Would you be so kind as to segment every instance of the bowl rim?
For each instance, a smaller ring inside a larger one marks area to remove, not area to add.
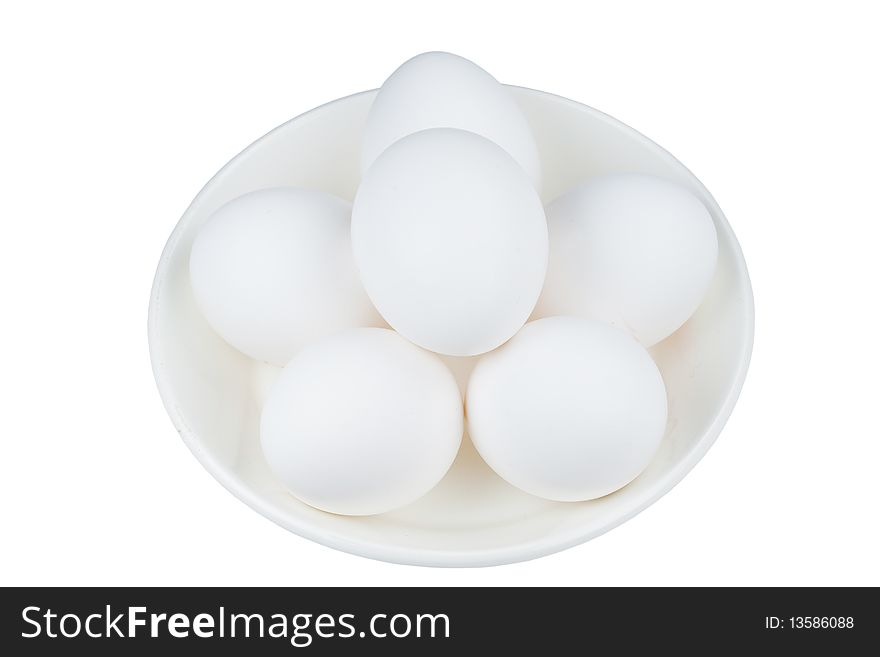
[[[743,323],[745,339],[737,359],[737,368],[720,409],[709,426],[680,461],[660,476],[648,493],[626,511],[586,530],[577,527],[519,544],[476,550],[454,550],[411,548],[352,538],[343,534],[319,529],[307,522],[279,513],[255,491],[245,486],[237,476],[225,468],[203,447],[199,438],[189,426],[174,398],[171,385],[167,379],[159,345],[158,309],[161,303],[160,292],[174,253],[192,211],[205,192],[221,182],[231,165],[264,140],[294,122],[301,122],[332,105],[343,103],[357,97],[377,93],[377,89],[363,91],[330,101],[292,118],[269,131],[238,153],[213,175],[193,199],[175,226],[164,247],[153,279],[148,314],[148,342],[153,374],[165,409],[183,441],[203,467],[230,493],[259,513],[287,530],[322,545],[355,555],[395,564],[434,567],[481,567],[502,565],[526,561],[558,552],[588,541],[628,521],[673,489],[702,458],[714,443],[729,418],[741,392],[749,366],[754,343],[755,313],[753,290],[741,246],[723,212],[711,194],[697,177],[673,155],[637,130],[601,111],[577,101],[548,92],[512,85],[505,85],[518,93],[533,94],[590,114],[612,127],[626,132],[643,146],[682,168],[699,187],[710,207],[713,216],[721,225],[732,248],[734,265],[746,288],[745,311],[740,318]]]

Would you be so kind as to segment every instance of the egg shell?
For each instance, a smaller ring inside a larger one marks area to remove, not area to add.
[[[217,210],[200,230],[193,244],[189,265],[192,288],[196,303],[211,326],[232,346],[255,359],[282,366],[306,343],[329,334],[355,327],[385,325],[364,291],[352,257],[350,239],[350,203],[329,194],[293,188],[269,188],[255,191],[234,199]]]
[[[417,132],[396,142],[379,157],[365,176],[355,198],[352,217],[352,247],[364,286],[375,306],[390,325],[414,343],[438,353],[456,356],[471,356],[491,350],[510,338],[526,321],[540,295],[547,263],[547,230],[542,203],[521,167],[502,149],[483,137],[461,130],[440,128]]]
[[[541,171],[537,147],[528,122],[511,94],[487,72],[467,59],[446,52],[428,52],[412,58],[399,67],[383,84],[372,105],[365,128],[362,146],[362,171],[366,171],[384,150],[402,137],[424,129],[446,127],[468,130],[491,140],[510,154],[526,171],[536,189],[540,189]]]
[[[595,177],[559,197],[546,208],[550,239],[550,257],[544,289],[533,317],[568,315],[599,319],[631,332],[647,347],[659,342],[677,330],[697,309],[708,290],[715,271],[718,249],[716,230],[710,214],[701,201],[688,190],[674,183],[645,174],[625,173]]]
[[[571,317],[551,317],[529,323],[503,347],[481,358],[470,376],[466,401],[468,428],[473,443],[488,465],[508,483],[539,497],[557,501],[581,501],[602,497],[628,484],[648,465],[661,442],[667,419],[667,399],[661,374],[644,347],[628,334],[602,322]]]
[[[438,357],[415,346],[388,329],[364,328],[337,334],[306,347],[284,368],[261,413],[261,444],[269,466],[292,494],[307,504],[329,512],[350,515],[368,515],[389,511],[415,501],[438,483],[452,464],[459,448],[463,431],[463,406],[456,380]]]

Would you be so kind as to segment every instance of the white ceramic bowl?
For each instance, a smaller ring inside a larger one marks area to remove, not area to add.
[[[543,162],[545,202],[592,174],[630,170],[658,175],[684,185],[702,199],[711,212],[719,237],[718,269],[712,288],[696,314],[675,334],[652,349],[668,388],[669,424],[661,449],[647,470],[628,486],[604,498],[583,503],[554,503],[530,496],[506,484],[483,464],[466,437],[453,469],[433,491],[413,504],[396,512],[370,517],[346,517],[317,511],[290,496],[270,473],[261,453],[258,434],[260,407],[278,370],[252,361],[226,344],[211,330],[194,306],[188,275],[188,259],[194,237],[205,219],[222,204],[250,190],[283,184],[321,190],[352,200],[358,184],[360,137],[374,90],[337,100],[287,122],[255,142],[227,164],[200,192],[174,229],[159,262],[150,303],[149,336],[154,373],[168,413],[188,447],[217,480],[248,505],[290,531],[333,548],[385,561],[432,566],[487,566],[535,558],[584,542],[626,521],[670,490],[702,457],[715,440],[733,408],[746,375],[753,342],[754,304],[746,265],[734,234],[712,196],[682,164],[641,134],[590,107],[544,92],[510,87],[533,127]],[[451,363],[464,377],[470,364],[459,358]]]

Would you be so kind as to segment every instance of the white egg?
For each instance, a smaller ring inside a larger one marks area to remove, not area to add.
[[[506,152],[485,138],[466,131],[440,128],[419,132],[403,138],[386,150],[368,171],[355,198],[352,219],[352,246],[365,289],[385,320],[408,339],[425,348],[447,355],[470,356],[491,350],[510,338],[526,321],[540,294],[547,263],[547,229],[542,204],[523,171]]]
[[[348,515],[380,514],[413,502],[434,487],[447,472],[457,453],[463,433],[463,405],[455,379],[438,357],[416,347],[388,329],[365,328],[348,331],[316,342],[299,352],[284,369],[261,413],[261,444],[269,466],[293,496],[321,510]]]
[[[198,233],[191,251],[190,275],[195,301],[208,322],[229,344],[255,359],[282,366],[306,343],[330,333],[355,327],[385,325],[362,288],[351,253],[350,234],[350,203],[328,194],[292,188],[272,188],[252,192],[231,201],[216,211]]]
[[[539,497],[559,501],[581,501],[605,496],[632,481],[650,462],[664,435],[667,415],[667,401],[664,383],[656,366],[643,346],[627,333],[598,321],[569,317],[552,317],[529,323],[503,347],[481,358],[471,375],[466,400],[468,427],[473,443],[488,465],[510,484]]]
[[[489,139],[505,150],[525,169],[536,188],[540,188],[541,173],[537,147],[526,118],[509,92],[488,73],[469,60],[444,52],[430,52],[416,56],[403,64],[384,83],[372,105],[364,132],[362,151],[362,171],[366,170],[387,147],[402,137],[427,128],[447,127],[468,130]]]
[[[673,333],[694,313],[708,290],[714,274],[718,251],[716,230],[709,212],[699,199],[683,187],[656,177],[640,174],[611,174],[594,178],[559,197],[546,208],[550,238],[550,257],[544,289],[536,309],[535,318],[557,315],[570,315],[600,319],[631,332],[646,346],[651,346]]]

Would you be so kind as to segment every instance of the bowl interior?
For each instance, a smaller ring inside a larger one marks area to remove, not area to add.
[[[636,514],[675,485],[711,445],[731,411],[742,384],[751,351],[753,331],[753,301],[747,272],[737,241],[717,204],[696,178],[674,158],[642,135],[592,108],[550,94],[512,87],[535,132],[543,162],[545,202],[592,174],[618,171],[651,173],[687,186],[705,202],[717,226],[720,258],[712,288],[698,311],[678,332],[652,349],[668,388],[669,422],[661,448],[648,469],[626,488],[599,500],[579,503],[551,503],[520,492],[499,478],[481,461],[467,438],[453,467],[437,488],[415,503],[395,512],[373,517],[346,517],[319,512],[289,496],[270,473],[260,451],[258,430],[261,405],[279,370],[248,359],[218,338],[194,306],[187,270],[191,245],[200,226],[216,208],[235,197],[258,188],[287,185],[318,189],[352,200],[359,182],[358,155],[361,133],[374,92],[366,92],[332,102],[280,126],[240,153],[203,188],[181,219],[168,242],[157,271],[150,307],[150,343],[155,375],[168,412],[188,446],[210,472],[233,493],[267,517],[298,534],[342,550],[389,561],[438,566],[490,565],[537,557],[592,538]],[[463,383],[473,360],[449,357],[447,361]]]

